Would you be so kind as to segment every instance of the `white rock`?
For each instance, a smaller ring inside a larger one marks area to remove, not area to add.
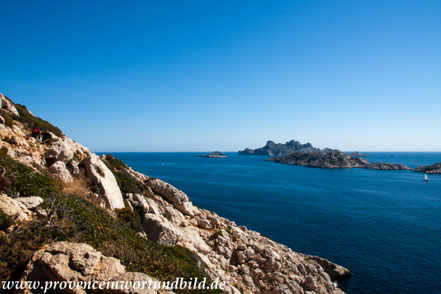
[[[81,281],[85,282],[90,281],[133,281],[158,281],[142,273],[126,272],[124,267],[118,259],[111,257],[107,257],[87,244],[79,243],[60,242],[54,243],[43,249],[36,252],[24,273],[21,281],[29,281],[38,277],[44,280],[55,281]],[[129,288],[130,289],[117,289],[106,289],[103,293],[119,294],[123,293],[138,294],[149,294],[158,293],[157,290]],[[74,287],[69,293],[86,293],[83,289]],[[18,293],[27,293],[25,291]]]
[[[199,234],[197,229],[193,227],[189,226],[188,227],[182,228],[180,229],[183,233],[183,238],[182,242],[184,246],[193,251],[199,252],[205,254],[210,253],[211,249],[201,237]]]
[[[51,173],[61,179],[62,181],[67,182],[72,182],[73,180],[73,178],[70,173],[66,166],[66,164],[62,161],[57,161],[50,166],[49,171]]]
[[[69,138],[67,137],[63,137],[65,138],[60,139],[52,144],[45,154],[45,158],[48,160],[57,161],[62,161],[66,162],[72,159],[73,158],[76,147],[75,143]]]
[[[17,221],[27,221],[32,219],[32,212],[24,205],[20,202],[3,194],[4,195],[0,195],[0,210],[1,210],[7,215],[13,217],[15,216]]]
[[[44,201],[41,197],[35,196],[31,196],[27,197],[21,197],[14,199],[17,201],[21,203],[27,208],[31,210],[35,209],[36,208]]]
[[[169,202],[177,209],[183,213],[190,216],[194,216],[196,213],[196,209],[189,200],[187,195],[182,191],[176,188],[170,184],[163,181],[159,179],[151,179],[151,178],[147,181],[147,185],[152,188],[153,191],[160,194],[163,198]]]
[[[157,215],[149,213],[144,214],[143,225],[144,230],[149,240],[156,242],[161,245],[166,246],[173,246],[178,242],[182,240],[183,236],[182,232],[177,226],[170,222],[163,216]]]
[[[19,114],[16,108],[13,103],[9,100],[2,94],[0,94],[0,97],[1,109],[8,111],[17,116],[19,116]]]
[[[102,187],[104,192],[104,196],[111,210],[123,208],[125,207],[121,191],[113,174],[103,162],[99,158],[96,154],[91,153],[89,157],[85,161],[86,168],[88,175],[94,183]]]

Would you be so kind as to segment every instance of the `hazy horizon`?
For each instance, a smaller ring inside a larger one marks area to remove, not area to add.
[[[70,2],[38,1],[2,2],[3,20],[0,30],[2,37],[0,91],[15,102],[26,105],[34,114],[47,120],[62,129],[68,136],[93,150],[112,152],[199,152],[252,149],[264,146],[267,140],[284,143],[292,139],[321,148],[327,147],[355,151],[421,151],[440,152],[441,146],[441,1],[328,1],[281,1],[275,2],[235,1],[210,2],[202,1],[165,1],[158,2],[136,1],[82,1]]]

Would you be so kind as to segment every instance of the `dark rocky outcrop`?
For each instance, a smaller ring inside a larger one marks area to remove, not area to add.
[[[439,162],[434,164],[425,166],[419,166],[414,169],[414,171],[419,172],[423,172],[429,174],[441,174],[441,162]]]
[[[226,158],[229,156],[226,156],[223,152],[217,151],[213,151],[215,152],[212,152],[208,154],[195,155],[198,157],[209,158]]]
[[[407,166],[402,164],[382,163],[370,163],[362,167],[366,169],[381,170],[409,170],[411,169]]]
[[[254,155],[275,156],[282,156],[287,155],[294,152],[317,153],[321,154],[325,154],[329,152],[336,151],[336,150],[326,148],[322,150],[318,148],[313,147],[310,143],[303,144],[295,140],[288,141],[284,144],[280,143],[276,143],[272,141],[268,141],[264,147],[256,149],[251,149],[247,148],[243,151],[239,151],[239,155]]]
[[[360,168],[382,170],[409,170],[410,168],[402,164],[380,163],[370,163],[366,160],[362,158],[349,156],[349,155],[339,151],[333,151],[325,154],[317,153],[296,152],[285,156],[266,159],[269,161],[285,164],[298,165],[309,167],[334,169],[345,168]]]

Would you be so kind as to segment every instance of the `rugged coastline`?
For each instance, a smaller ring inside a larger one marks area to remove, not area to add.
[[[343,293],[333,282],[349,276],[351,271],[324,259],[295,252],[285,246],[209,211],[196,207],[184,192],[166,182],[138,173],[111,155],[97,156],[82,145],[72,140],[51,124],[33,115],[23,106],[14,103],[1,94],[0,141],[1,190],[0,203],[0,257],[2,268],[0,275],[4,281],[19,277],[23,280],[37,279],[60,281],[85,281],[93,279],[112,279],[117,276],[129,280],[143,280],[149,278],[161,280],[170,280],[176,277],[207,277],[212,280],[219,278],[227,283],[226,293]],[[30,131],[33,124],[38,124],[51,133],[51,139],[44,142],[32,138]],[[208,289],[199,293],[218,293]]]

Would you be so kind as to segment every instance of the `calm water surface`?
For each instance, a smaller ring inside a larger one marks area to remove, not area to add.
[[[195,157],[195,153],[112,153],[136,170],[153,177],[157,177],[169,182],[187,193],[193,203],[200,207],[214,211],[220,215],[264,234],[296,251],[320,256],[347,267],[353,272],[353,276],[341,286],[349,293],[441,293],[441,175],[429,175],[429,183],[422,182],[423,174],[409,171],[379,171],[359,169],[326,170],[284,165],[264,161],[264,156],[241,156],[228,152],[229,158],[217,159]],[[387,162],[407,164],[411,167],[441,162],[441,153],[390,153],[369,153],[369,160],[373,162]]]

